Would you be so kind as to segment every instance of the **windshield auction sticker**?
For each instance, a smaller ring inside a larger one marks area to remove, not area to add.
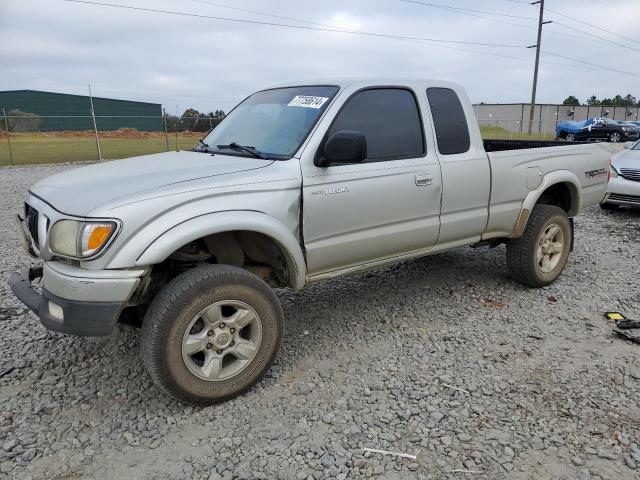
[[[321,108],[328,99],[328,97],[297,95],[288,103],[288,106],[301,107],[317,109]]]

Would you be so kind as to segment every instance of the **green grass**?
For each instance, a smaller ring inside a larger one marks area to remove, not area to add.
[[[94,161],[98,159],[95,138],[90,136],[60,136],[36,134],[12,134],[10,139],[14,165],[40,164],[82,161]],[[164,136],[152,137],[130,138],[101,138],[100,144],[103,159],[116,159],[167,151],[166,140]],[[176,134],[168,134],[169,150],[184,149],[191,149],[197,142],[197,138],[192,135],[178,135],[176,143]],[[11,161],[6,137],[0,137],[0,166],[11,165]]]
[[[480,128],[482,139],[497,139],[520,140],[555,140],[555,135],[551,133],[543,134],[538,133],[529,135],[526,133],[512,132],[502,127],[487,125],[481,125]]]
[[[21,165],[84,161],[96,161],[98,157],[95,140],[92,135],[76,136],[65,134],[20,133],[11,135],[10,139],[14,165]],[[184,149],[189,149],[197,143],[198,136],[181,134],[176,138],[175,134],[169,134],[167,139],[162,135],[156,136],[128,137],[102,137],[100,142],[103,159],[116,159],[167,151],[167,140],[169,144],[169,150]],[[553,135],[534,134],[530,135],[511,132],[501,127],[484,125],[480,127],[483,139],[510,139],[553,140]],[[7,138],[3,136],[0,140],[0,166],[11,165]]]

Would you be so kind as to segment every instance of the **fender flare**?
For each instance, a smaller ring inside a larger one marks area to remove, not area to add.
[[[571,196],[571,208],[568,213],[569,218],[577,215],[581,208],[581,185],[579,179],[573,172],[566,170],[557,170],[543,175],[539,185],[528,193],[523,202],[517,222],[511,237],[516,238],[521,236],[527,224],[530,213],[544,192],[549,188],[557,184],[568,184]]]
[[[306,284],[306,262],[301,248],[297,239],[280,221],[266,214],[255,211],[239,210],[210,213],[187,219],[173,226],[159,235],[139,253],[135,259],[135,266],[146,266],[160,263],[179,248],[192,241],[213,234],[239,230],[249,231],[263,234],[273,239],[280,247],[285,255],[291,287],[295,290],[301,290]]]

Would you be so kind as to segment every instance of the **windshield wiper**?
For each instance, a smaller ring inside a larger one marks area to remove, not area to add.
[[[239,144],[235,142],[230,143],[225,145],[217,145],[217,149],[228,149],[241,150],[246,152],[258,158],[263,159],[269,159],[268,157],[253,147],[249,146],[244,146]]]
[[[198,140],[198,145],[197,145],[191,149],[194,151],[199,152],[212,153],[210,149],[208,144],[201,139]]]

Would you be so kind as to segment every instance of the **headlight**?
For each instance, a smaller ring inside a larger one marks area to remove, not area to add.
[[[619,175],[616,169],[611,164],[609,174],[609,179],[614,178],[618,178],[619,176]]]
[[[622,130],[626,132],[631,130],[627,127],[622,127]]]
[[[71,257],[80,258],[86,258],[92,256],[100,251],[108,242],[115,232],[117,226],[115,222],[108,221],[84,222],[72,220],[62,220],[55,223],[51,229],[49,236],[49,245],[51,250],[55,253]]]

